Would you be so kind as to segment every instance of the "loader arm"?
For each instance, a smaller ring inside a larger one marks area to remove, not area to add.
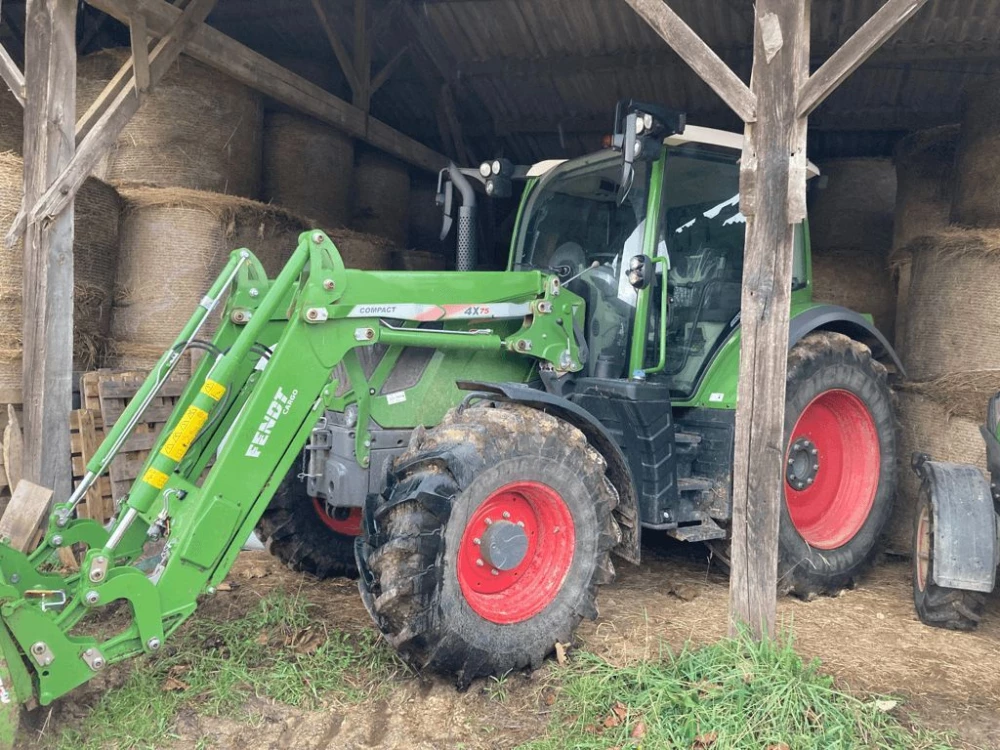
[[[68,501],[55,506],[41,546],[28,556],[0,544],[0,644],[5,662],[0,667],[0,715],[17,704],[50,703],[113,663],[137,654],[155,652],[195,609],[199,596],[215,592],[323,413],[356,404],[360,415],[369,415],[373,396],[359,362],[358,348],[376,345],[485,350],[512,357],[530,357],[556,374],[580,370],[583,366],[574,330],[583,327],[584,303],[552,277],[539,272],[404,273],[348,271],[332,242],[321,232],[304,233],[291,259],[276,279],[268,280],[259,263],[248,250],[237,250],[172,349],[167,351],[87,467],[87,476]],[[143,468],[107,530],[92,520],[72,519],[73,506],[102,472],[203,322],[228,290],[223,320]],[[74,634],[80,622],[115,601],[126,601],[133,617],[124,631],[107,638]],[[52,571],[55,549],[75,544],[88,548],[78,574],[64,576]],[[149,575],[133,565],[149,540],[166,540],[156,569]],[[365,421],[358,421],[356,460],[365,467],[369,461]],[[347,372],[348,388],[335,376]]]

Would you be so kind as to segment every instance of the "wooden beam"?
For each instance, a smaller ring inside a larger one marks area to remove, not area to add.
[[[69,496],[71,480],[69,417],[72,406],[73,305],[74,275],[73,249],[74,229],[73,200],[72,193],[48,222],[31,221],[25,233],[23,247],[22,309],[24,454],[23,475],[26,480],[51,487],[62,499]],[[25,87],[32,93],[26,98],[24,117],[24,202],[30,206],[38,200],[73,158],[76,81],[76,0],[28,0],[26,7]]]
[[[321,26],[338,61],[352,91],[355,95],[360,89],[359,80],[350,56],[339,35],[327,15],[323,4],[324,0],[311,0],[312,4]]]
[[[25,90],[24,77],[21,71],[2,44],[0,44],[0,76],[7,85],[14,96],[22,107],[25,105]]]
[[[733,506],[730,593],[731,632],[744,625],[757,637],[773,635],[776,617],[778,534],[783,488],[785,385],[787,366],[793,248],[794,241],[787,200],[790,190],[790,150],[796,134],[796,66],[801,60],[801,45],[808,45],[808,13],[801,8],[811,0],[755,0],[755,55],[751,81],[756,104],[756,121],[747,125],[741,166],[740,207],[747,220],[741,307],[741,362],[737,401],[733,480]]]
[[[134,75],[133,56],[130,56],[120,67],[98,96],[76,123],[75,132],[75,138],[78,146],[86,137],[131,80]]]
[[[144,95],[150,90],[151,80],[149,64],[148,35],[145,18],[142,12],[138,10],[130,19],[130,37],[134,75],[137,94]]]
[[[391,76],[396,69],[410,51],[410,45],[406,44],[399,48],[390,60],[385,63],[376,75],[371,82],[370,92],[373,96]]]
[[[53,494],[53,490],[25,480],[20,482],[13,490],[11,499],[0,521],[0,539],[15,549],[27,553],[33,549],[40,530],[49,515],[49,506]]]
[[[807,117],[835,89],[928,1],[926,0],[889,0],[828,59],[805,83],[798,98],[798,116]]]
[[[367,0],[354,0],[354,68],[358,83],[358,88],[354,93],[352,103],[366,113],[370,111],[371,81],[371,51],[368,30],[368,5]]]
[[[15,242],[27,221],[38,222],[57,216],[73,199],[79,188],[114,144],[140,105],[136,81],[133,76],[124,86],[84,139],[75,153],[52,184],[37,201],[29,203],[26,196],[25,203],[15,220],[7,239],[9,246]],[[188,40],[209,14],[216,0],[192,0],[171,28],[159,41],[150,56],[150,84],[155,85],[177,59]],[[69,417],[68,412],[64,415],[63,431]],[[72,131],[68,137],[73,140],[75,135]]]
[[[184,53],[269,96],[278,101],[359,138],[414,166],[435,173],[449,162],[447,158],[344,101],[207,25],[202,25],[195,32]],[[134,4],[145,12],[150,34],[157,35],[164,33],[181,13],[164,0],[134,0]],[[133,7],[133,0],[87,0],[91,4],[126,24]]]
[[[755,98],[750,89],[694,31],[662,0],[625,0],[677,53],[740,117],[745,122],[752,122],[756,119],[755,109],[756,105]]]

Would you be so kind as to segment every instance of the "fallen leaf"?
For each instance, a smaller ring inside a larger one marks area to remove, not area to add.
[[[313,631],[308,627],[292,637],[290,644],[297,653],[308,655],[313,655],[322,646],[326,639],[322,633]]]
[[[162,691],[166,692],[187,690],[190,686],[186,683],[172,676],[168,676],[162,687]]]
[[[696,736],[692,746],[692,750],[707,750],[715,745],[718,736],[717,732],[713,731]]]
[[[875,700],[874,704],[877,710],[883,713],[888,713],[898,706],[898,701],[889,699],[885,700]]]
[[[269,641],[269,637],[267,633],[261,632],[255,640],[258,645],[266,645]]]
[[[270,574],[270,570],[262,564],[256,564],[248,567],[240,572],[240,576],[245,579],[257,579],[266,577]]]
[[[608,729],[616,727],[621,724],[621,720],[614,714],[609,714],[604,720],[602,724],[604,729]]]
[[[624,720],[628,715],[628,710],[627,706],[620,701],[617,701],[612,707],[612,711],[614,715],[618,717],[619,720]]]
[[[543,695],[543,701],[546,706],[552,706],[556,701],[556,696],[554,691],[546,691]]]
[[[187,664],[176,664],[168,669],[168,675],[172,677],[177,677],[189,671],[191,667]]]
[[[646,731],[646,727],[643,721],[639,720],[635,725],[630,734],[631,739],[641,739],[645,737]]]
[[[584,732],[591,734],[598,734],[602,731],[600,727],[595,724],[591,724],[584,727]]]
[[[767,746],[767,750],[790,750],[790,747],[785,743],[781,742],[776,744],[771,744]]]
[[[691,601],[698,597],[700,593],[699,590],[693,587],[685,585],[672,586],[669,592],[679,599],[686,602]]]
[[[558,665],[565,665],[567,661],[567,652],[570,645],[558,642],[555,642],[555,649],[556,657]]]

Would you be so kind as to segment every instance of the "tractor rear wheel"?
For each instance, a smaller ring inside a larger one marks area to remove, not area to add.
[[[366,525],[376,530],[358,550],[363,572],[360,582],[364,602],[387,638],[413,667],[456,675],[459,687],[466,687],[474,678],[539,665],[558,643],[568,641],[582,617],[596,618],[596,586],[614,579],[610,551],[621,536],[612,515],[618,496],[606,475],[604,460],[578,429],[543,412],[517,405],[501,404],[454,408],[435,429],[415,432],[407,452],[397,461],[384,494]]]
[[[938,586],[933,583],[933,511],[928,487],[922,486],[920,493],[915,517],[913,551],[913,587],[915,608],[922,622],[931,626],[955,630],[970,631],[977,629],[985,608],[985,595],[981,593]]]
[[[786,389],[786,443],[784,488],[785,496],[779,530],[779,588],[800,596],[836,592],[849,585],[874,559],[893,505],[896,488],[897,441],[894,412],[885,368],[873,359],[867,346],[842,334],[822,330],[806,336],[789,353]]]
[[[293,570],[313,574],[321,579],[337,576],[358,577],[354,553],[354,543],[361,530],[361,508],[337,508],[331,516],[323,502],[308,496],[305,485],[293,471],[283,481],[257,525],[257,531],[269,552]]]

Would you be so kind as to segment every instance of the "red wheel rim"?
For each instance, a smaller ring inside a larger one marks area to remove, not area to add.
[[[484,500],[471,517],[461,538],[456,571],[461,591],[471,608],[484,619],[500,624],[512,624],[526,620],[538,614],[556,597],[572,565],[575,546],[575,528],[570,510],[558,492],[540,482],[522,481],[508,484],[494,491]],[[500,532],[517,540],[512,546],[519,551],[500,562],[490,559],[491,540]]]
[[[338,519],[330,515],[327,511],[325,503],[318,498],[313,498],[313,502],[315,509],[321,520],[329,529],[339,534],[347,536],[359,536],[362,531],[362,509],[359,507],[350,508],[349,512],[346,518],[342,519]]]
[[[785,497],[792,523],[809,546],[826,550],[841,547],[855,537],[866,521],[873,506],[879,480],[880,462],[880,445],[874,420],[861,398],[848,391],[837,389],[820,393],[805,408],[795,424],[786,454]]]

